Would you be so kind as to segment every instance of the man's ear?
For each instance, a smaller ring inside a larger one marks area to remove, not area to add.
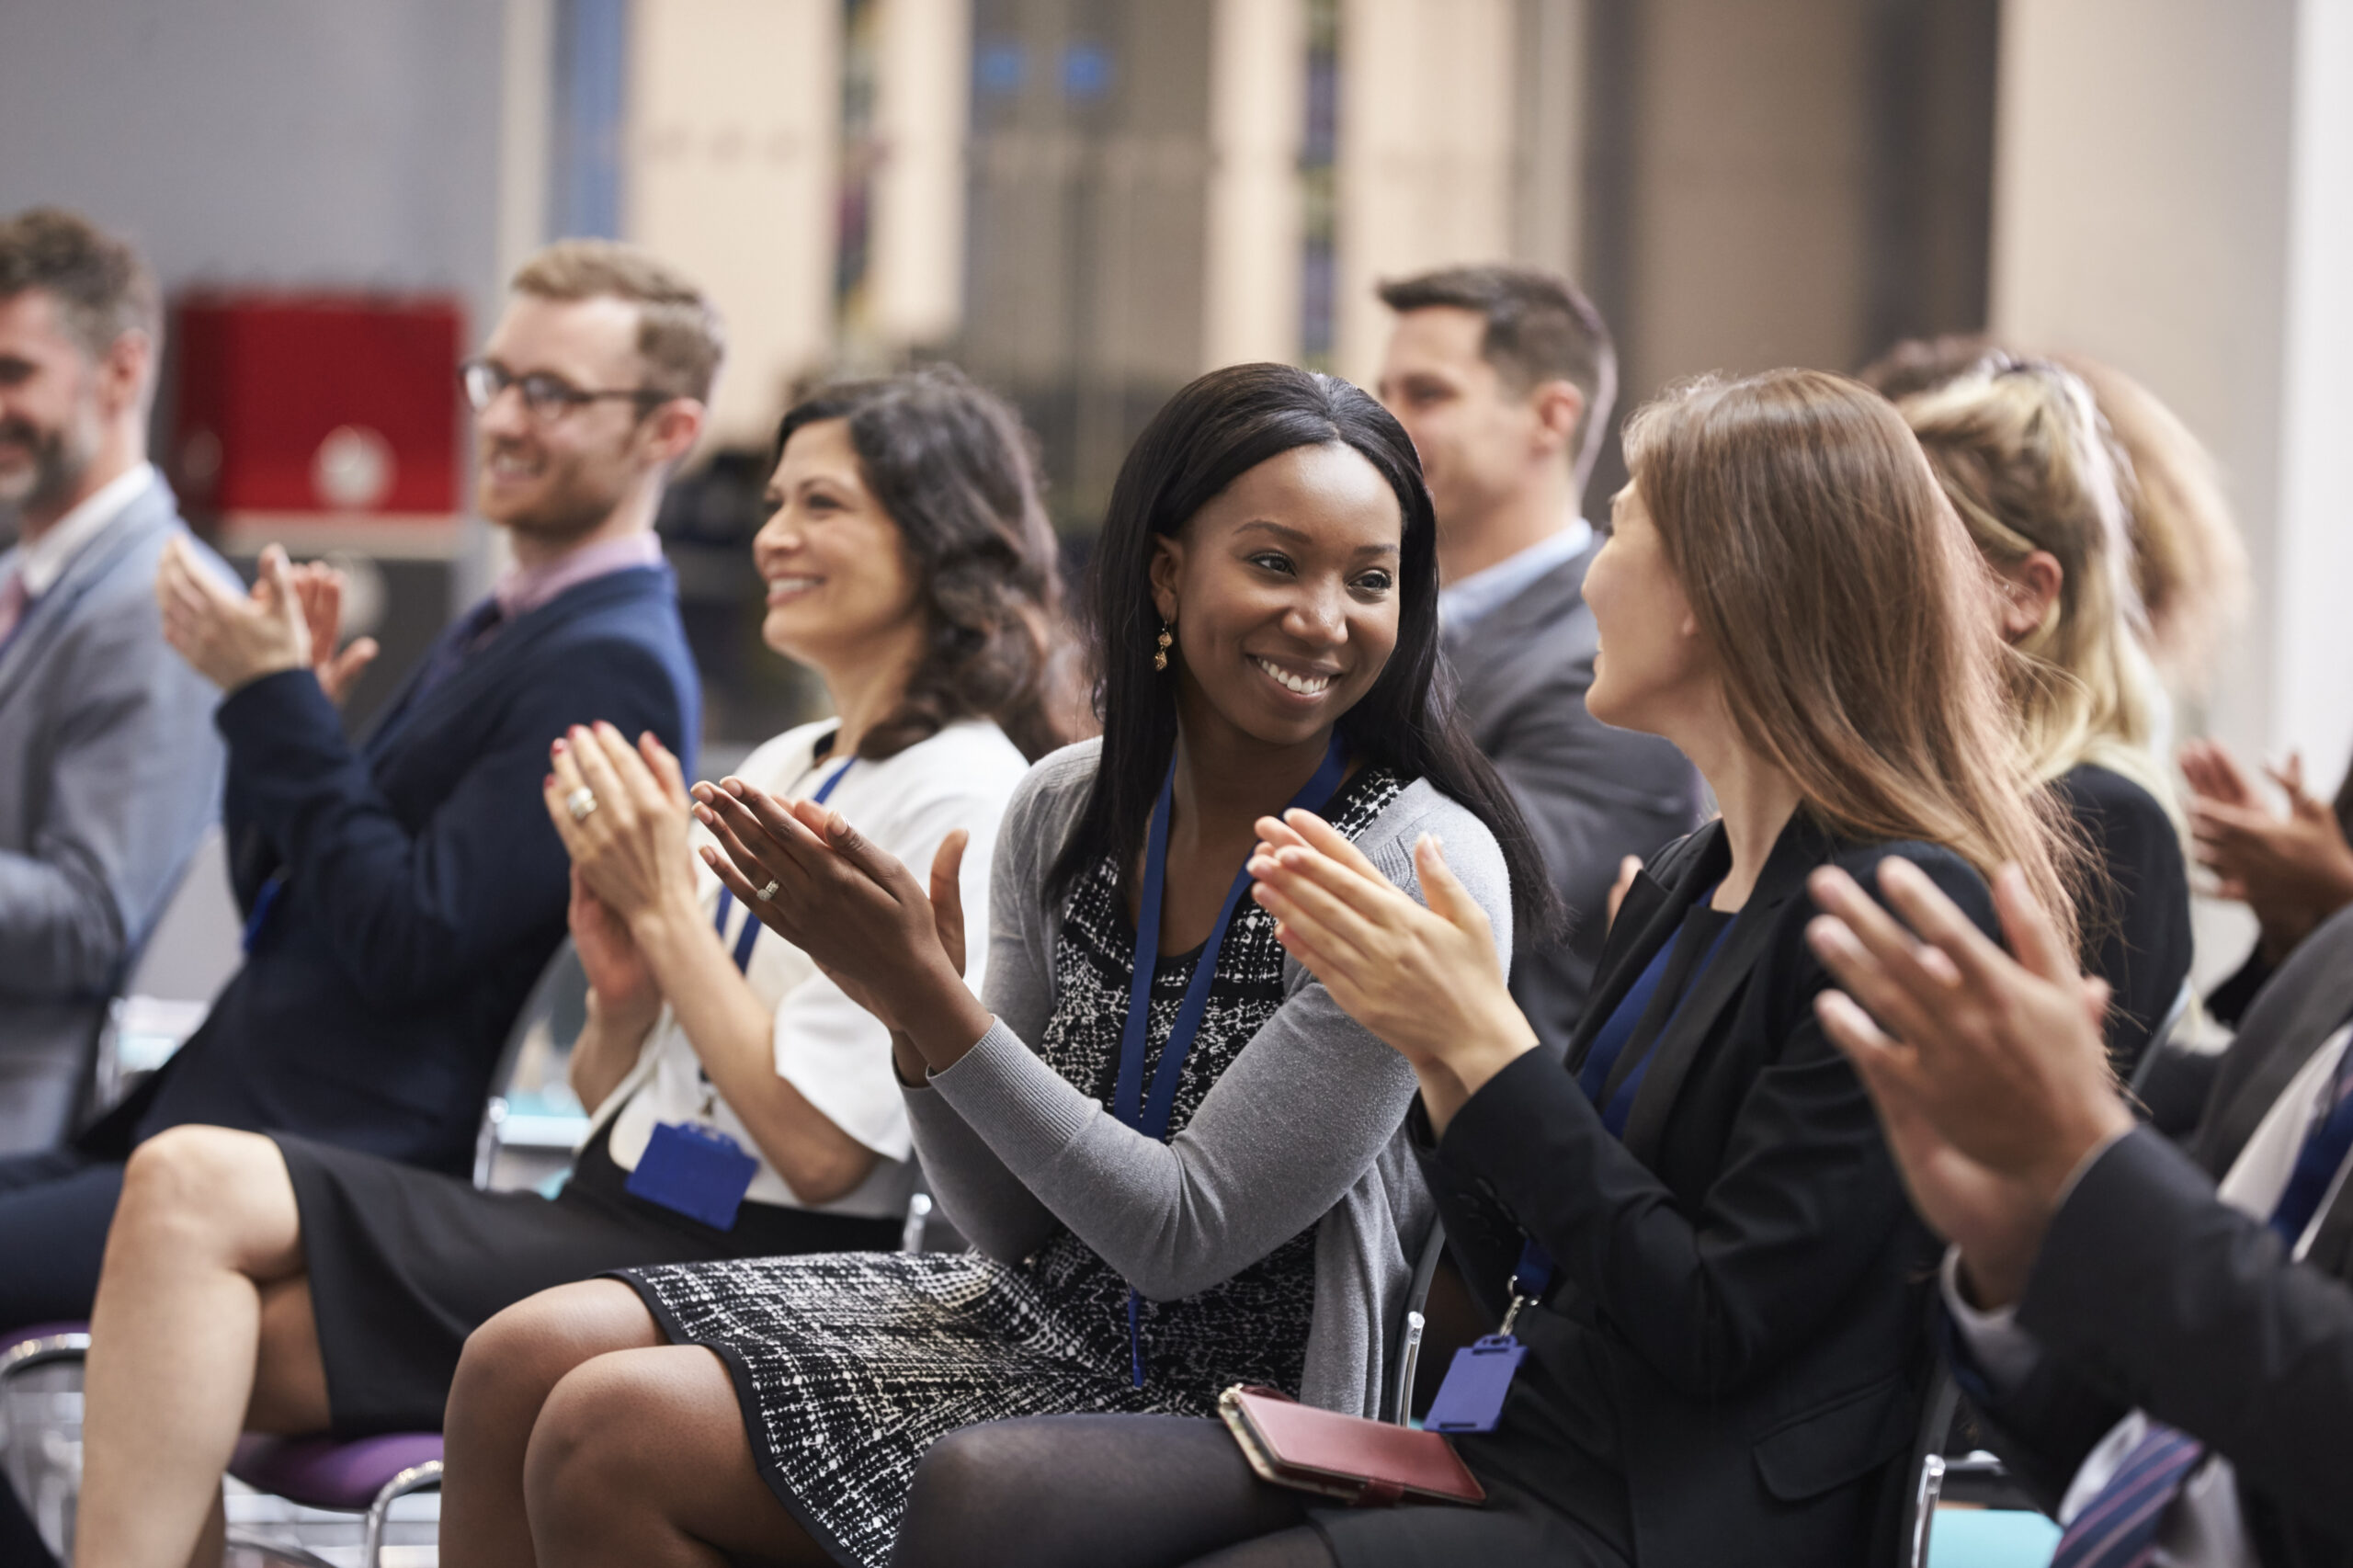
[[[1576,438],[1586,404],[1584,393],[1572,382],[1555,378],[1540,383],[1529,394],[1538,421],[1538,440],[1544,456],[1570,449]]]
[[[688,456],[700,439],[708,420],[707,405],[693,398],[676,397],[656,406],[648,416],[645,426],[652,456],[663,466],[674,465]]]
[[[102,404],[110,415],[142,403],[151,384],[154,357],[153,341],[145,331],[134,328],[118,335],[96,366]]]
[[[1183,543],[1176,535],[1162,534],[1154,537],[1148,573],[1155,611],[1163,620],[1173,624],[1176,621],[1178,607],[1176,585],[1181,574],[1183,560]]]

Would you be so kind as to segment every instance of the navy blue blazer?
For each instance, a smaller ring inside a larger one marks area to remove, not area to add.
[[[511,1022],[565,931],[569,861],[541,801],[550,744],[572,724],[608,720],[631,737],[650,728],[690,767],[699,720],[699,689],[666,567],[630,569],[586,581],[518,618],[421,698],[415,674],[364,744],[355,749],[309,671],[276,674],[241,687],[221,703],[216,721],[230,747],[225,820],[237,896],[250,915],[269,880],[283,876],[246,953],[201,1028],[140,1096],[85,1135],[85,1151],[111,1154],[168,1126],[194,1122],[295,1133],[460,1176],[468,1172],[491,1074]]]

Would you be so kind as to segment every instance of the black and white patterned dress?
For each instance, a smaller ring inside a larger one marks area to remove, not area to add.
[[[672,1341],[710,1347],[729,1366],[756,1458],[769,1485],[818,1542],[846,1564],[881,1564],[888,1559],[915,1466],[935,1440],[967,1425],[1015,1416],[1095,1413],[1212,1415],[1219,1392],[1238,1381],[1299,1388],[1313,1299],[1313,1227],[1222,1283],[1181,1301],[1141,1303],[1145,1383],[1131,1384],[1127,1283],[1085,1244],[1064,1230],[1021,1264],[1002,1264],[976,1254],[852,1254],[735,1260],[625,1271]],[[1061,1076],[1108,1107],[1113,1097],[1136,938],[1118,896],[1118,867],[1107,858],[1074,892],[1054,941],[1055,1006],[1036,1050]],[[1222,946],[1203,1021],[1175,1092],[1169,1134],[1185,1128],[1213,1084],[1284,1001],[1282,958],[1270,916],[1245,897]],[[1398,796],[1404,782],[1385,768],[1364,767],[1342,788],[1325,813],[1338,831],[1355,837]],[[1160,958],[1153,982],[1144,1080],[1149,1083],[1199,954]]]

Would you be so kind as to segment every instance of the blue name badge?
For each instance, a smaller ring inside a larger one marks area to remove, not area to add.
[[[1479,1338],[1472,1346],[1458,1350],[1422,1424],[1424,1429],[1447,1433],[1486,1433],[1495,1429],[1517,1369],[1527,1354],[1527,1346],[1506,1334]]]
[[[658,1123],[624,1187],[629,1193],[722,1231],[732,1230],[744,1198],[758,1168],[758,1162],[724,1132],[698,1124]]]

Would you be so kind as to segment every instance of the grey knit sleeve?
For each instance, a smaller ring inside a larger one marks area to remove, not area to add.
[[[1073,747],[1046,758],[1025,778],[1008,803],[999,833],[990,876],[989,949],[982,998],[997,1021],[992,1032],[1009,1028],[1025,1040],[1040,1036],[1052,1007],[1051,924],[1040,895],[1045,870],[1058,852],[1072,812],[1071,797],[1082,798],[1092,771],[1092,747]],[[940,1093],[927,1087],[904,1089],[915,1146],[933,1197],[952,1224],[983,1253],[1000,1261],[1016,1262],[1036,1251],[1057,1230],[1059,1222]]]
[[[1034,1204],[1074,1233],[1143,1295],[1162,1301],[1190,1295],[1231,1277],[1314,1224],[1349,1191],[1392,1138],[1417,1087],[1404,1061],[1347,1017],[1321,984],[1287,960],[1288,999],[1213,1085],[1188,1126],[1167,1144],[1138,1134],[1049,1067],[1024,1044],[1025,1031],[1005,1012],[980,1042],[950,1069],[931,1076],[931,1088],[1026,1191],[1021,1215],[990,1213],[989,1225],[1040,1240]],[[1359,846],[1392,880],[1419,898],[1410,846],[1426,831],[1444,840],[1449,865],[1492,919],[1507,964],[1510,937],[1509,887],[1500,854],[1483,824],[1423,782],[1407,789],[1358,838]]]

